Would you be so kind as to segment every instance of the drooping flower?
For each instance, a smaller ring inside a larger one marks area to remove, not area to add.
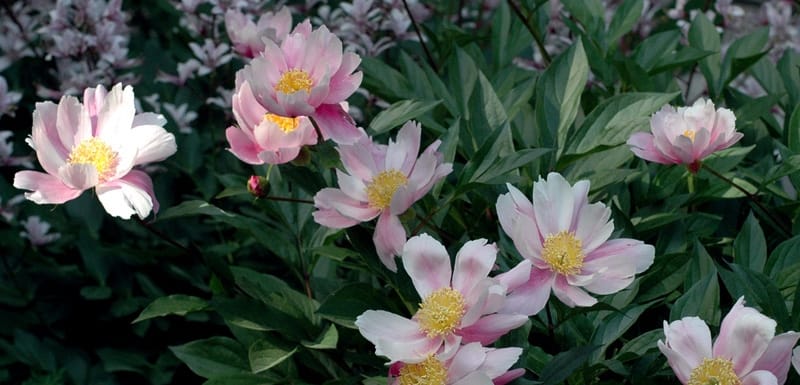
[[[452,171],[452,164],[442,162],[442,155],[436,151],[441,143],[437,140],[427,147],[418,158],[422,126],[410,120],[399,130],[396,142],[390,141],[388,145],[375,144],[367,136],[355,145],[339,145],[338,151],[346,171],[337,170],[339,188],[324,188],[314,196],[316,210],[313,215],[316,223],[333,228],[345,228],[379,217],[373,238],[380,260],[392,271],[396,271],[394,256],[399,255],[406,240],[406,232],[398,217],[426,194],[434,184]]]
[[[478,342],[462,345],[451,357],[447,357],[442,354],[430,356],[419,362],[410,363],[396,362],[390,368],[390,380],[392,385],[503,385],[523,375],[524,369],[508,370],[516,362],[522,352],[521,348],[513,347],[496,349],[483,347]]]
[[[41,246],[52,242],[60,238],[61,234],[56,232],[51,234],[50,231],[51,225],[37,216],[31,216],[21,222],[22,226],[24,227],[24,231],[20,232],[20,236],[29,240],[32,246]]]
[[[387,357],[393,362],[420,363],[434,354],[440,353],[447,357],[462,343],[479,342],[484,345],[490,344],[509,331],[524,324],[529,318],[525,315],[502,312],[507,289],[498,279],[487,277],[495,262],[497,247],[483,239],[469,241],[460,249],[455,258],[455,267],[451,268],[450,258],[444,246],[425,233],[408,239],[403,249],[402,256],[403,265],[411,279],[421,299],[418,310],[411,319],[384,311],[369,310],[358,317],[355,323],[362,335],[375,345],[375,354]]]
[[[230,146],[230,151],[239,159],[250,164],[280,164],[288,162],[296,158],[304,145],[312,145],[317,143],[317,134],[309,119],[305,116],[295,117],[284,117],[269,112],[260,105],[253,94],[249,84],[245,81],[238,84],[232,99],[233,112],[239,127],[231,126],[226,131],[226,137]]]
[[[541,179],[533,184],[532,203],[518,189],[508,184],[509,193],[500,196],[496,204],[500,224],[504,231],[513,241],[521,255],[532,262],[533,266],[529,280],[521,284],[508,286],[515,301],[519,301],[519,312],[531,315],[537,313],[545,306],[551,291],[567,306],[592,306],[598,301],[585,291],[603,295],[618,292],[632,283],[635,275],[644,272],[654,261],[654,248],[638,240],[624,238],[609,239],[614,228],[610,209],[601,203],[588,203],[589,182],[584,180],[572,186],[558,173],[549,173],[546,180]]]
[[[163,116],[150,113],[135,114],[133,87],[116,84],[109,93],[103,86],[85,89],[83,105],[73,96],[64,96],[57,105],[51,102],[37,103],[33,116],[33,132],[29,142],[36,152],[37,157],[45,173],[34,171],[21,171],[15,174],[14,187],[32,191],[25,193],[26,198],[38,204],[60,204],[76,198],[85,190],[94,188],[101,203],[109,214],[126,219],[135,214],[142,218],[159,209],[153,190],[152,181],[146,173],[132,168],[138,165],[163,160],[176,152],[175,137],[162,128],[166,121]]]
[[[744,300],[742,296],[722,321],[719,335],[712,345],[711,333],[705,322],[697,317],[686,317],[671,323],[664,322],[665,341],[658,340],[658,348],[666,357],[676,376],[682,384],[695,385],[714,383],[722,385],[758,384],[760,385],[773,384],[781,385],[785,383],[790,365],[792,350],[800,335],[791,331],[775,336],[776,322],[760,313],[756,309],[744,306]]]
[[[650,118],[651,133],[634,133],[627,142],[634,154],[643,159],[662,164],[685,164],[693,173],[699,170],[701,160],[715,152],[729,147],[742,138],[743,134],[735,131],[735,116],[730,110],[723,108],[716,109],[712,101],[699,99],[690,107],[680,107],[676,109],[671,106],[665,106]]]
[[[297,26],[283,41],[280,46],[268,39],[263,40],[265,47],[261,55],[255,58],[237,74],[237,84],[245,81],[249,83],[255,98],[262,107],[271,113],[286,117],[309,116],[316,121],[324,139],[329,139],[342,144],[353,144],[363,136],[363,131],[357,128],[352,119],[340,104],[356,91],[362,81],[362,72],[354,72],[360,62],[360,57],[351,52],[342,52],[342,42],[324,26],[312,31],[311,23],[307,20]]]
[[[263,51],[265,46],[263,39],[268,39],[279,45],[289,33],[292,26],[292,19],[290,11],[288,7],[282,7],[278,12],[266,12],[259,17],[256,24],[248,16],[237,10],[233,9],[229,9],[225,15],[225,28],[235,51],[241,55],[248,58],[253,58]]]

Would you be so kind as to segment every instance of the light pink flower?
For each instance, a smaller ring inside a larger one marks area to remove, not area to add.
[[[800,345],[793,350],[792,357],[792,364],[797,372],[800,373]]]
[[[425,360],[415,363],[397,362],[390,367],[389,377],[392,385],[411,384],[474,385],[503,385],[523,375],[526,370],[522,369],[508,370],[517,360],[522,352],[521,348],[513,347],[497,349],[484,347],[476,342],[461,346],[452,356],[448,357],[442,354],[429,356]]]
[[[524,324],[528,319],[527,315],[502,313],[507,288],[498,280],[487,276],[495,263],[497,248],[483,239],[469,241],[460,249],[455,258],[455,267],[451,268],[450,257],[442,244],[425,233],[407,240],[402,253],[403,264],[422,300],[415,315],[410,319],[389,312],[369,310],[358,317],[355,323],[362,335],[375,345],[375,354],[388,357],[393,362],[419,363],[434,354],[440,353],[448,358],[461,343],[479,342],[485,345],[493,342],[509,331]]]
[[[399,131],[396,142],[390,141],[388,145],[374,144],[366,135],[358,144],[338,146],[338,151],[346,171],[337,170],[339,188],[324,188],[314,196],[315,206],[314,219],[319,224],[333,228],[345,228],[379,217],[373,238],[380,260],[392,271],[396,271],[394,256],[399,255],[406,240],[406,232],[398,217],[426,194],[434,184],[452,171],[452,164],[442,164],[441,154],[436,151],[441,143],[437,140],[427,147],[417,160],[420,146],[421,126],[410,120]]]
[[[289,34],[292,26],[292,19],[290,11],[288,7],[282,7],[278,12],[266,12],[259,17],[256,24],[246,15],[234,9],[229,9],[225,15],[225,28],[236,52],[245,57],[249,58],[253,58],[263,51],[265,46],[263,39],[269,39],[279,45],[288,34]]]
[[[665,106],[650,118],[651,133],[634,133],[627,142],[633,152],[640,158],[662,164],[685,164],[694,172],[699,170],[701,160],[714,152],[727,148],[740,140],[743,134],[735,131],[735,116],[730,110],[723,108],[715,109],[714,104],[709,100],[699,99],[690,107],[680,107],[676,109],[671,106]]]
[[[506,234],[510,236],[521,255],[532,262],[533,266],[528,282],[509,285],[512,301],[520,313],[532,315],[537,313],[545,306],[551,291],[567,306],[592,306],[598,301],[585,291],[604,295],[618,292],[632,283],[635,275],[644,272],[654,261],[654,248],[640,241],[626,238],[608,240],[614,229],[613,223],[610,219],[611,210],[601,203],[588,203],[589,181],[582,180],[571,186],[559,173],[549,173],[546,180],[541,179],[534,183],[531,203],[521,191],[508,184],[509,193],[500,196],[496,204],[500,224]]]
[[[32,216],[21,222],[22,226],[24,227],[24,231],[20,232],[20,236],[29,240],[32,246],[41,246],[53,242],[61,237],[61,233],[49,233],[51,226],[50,224],[42,220],[37,216]]]
[[[150,113],[136,114],[133,89],[117,84],[108,93],[103,86],[85,89],[83,105],[73,96],[64,96],[57,105],[51,102],[37,103],[33,116],[33,130],[30,142],[45,173],[33,171],[21,171],[15,174],[14,187],[32,191],[25,193],[26,198],[38,204],[60,204],[76,198],[86,189],[94,188],[101,203],[110,215],[128,219],[133,213],[144,219],[152,210],[157,212],[158,206],[150,177],[142,171],[134,170],[134,166],[162,160],[176,152],[175,137],[161,127],[167,122],[162,116]]]
[[[239,159],[250,164],[280,164],[288,162],[296,158],[303,146],[317,144],[317,134],[309,119],[305,116],[297,117],[285,117],[270,113],[259,104],[252,92],[249,83],[245,81],[238,84],[237,89],[232,98],[232,107],[238,126],[230,126],[226,131],[226,137],[230,146],[230,151]]]
[[[263,52],[240,71],[237,82],[248,81],[257,100],[266,110],[277,115],[290,117],[309,116],[317,122],[324,139],[331,139],[340,144],[353,144],[363,136],[363,131],[357,128],[352,119],[339,103],[345,101],[360,85],[362,78],[362,72],[353,72],[360,63],[360,58],[352,52],[342,52],[342,42],[324,26],[312,31],[310,22],[307,20],[297,26],[283,41],[280,46],[268,39],[263,40],[265,47]]]
[[[792,331],[775,336],[776,322],[760,313],[756,309],[744,306],[743,296],[736,303],[722,321],[719,335],[713,345],[709,328],[704,321],[697,317],[686,317],[668,324],[664,322],[665,341],[658,340],[658,348],[664,354],[677,377],[682,384],[704,384],[715,378],[719,384],[769,385],[781,385],[785,383],[790,365],[792,350],[800,334]]]

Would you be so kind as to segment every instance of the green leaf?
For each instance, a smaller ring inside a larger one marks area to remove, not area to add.
[[[738,75],[761,59],[768,51],[767,45],[769,36],[769,27],[762,27],[736,40],[729,46],[722,64],[722,69],[720,75],[723,82],[722,86],[726,85]]]
[[[369,128],[374,134],[378,134],[386,132],[426,113],[441,103],[441,101],[426,101],[404,100],[393,104],[379,113],[371,122]]]
[[[196,374],[202,377],[210,379],[218,377],[249,373],[250,367],[245,349],[239,342],[227,337],[212,337],[207,339],[194,341],[183,345],[170,347],[171,351]]]
[[[285,315],[284,313],[278,312],[255,300],[247,298],[227,298],[221,297],[212,299],[211,305],[222,317],[228,323],[248,330],[266,331],[279,330],[284,333],[289,337],[293,337],[299,339],[303,337],[302,330],[294,330],[292,327],[294,322],[292,318]]]
[[[785,127],[784,136],[787,147],[793,152],[800,155],[800,104],[797,104],[791,113],[791,115],[789,120]]]
[[[771,279],[762,274],[753,271],[747,268],[734,263],[730,264],[731,272],[724,269],[719,269],[719,274],[723,278],[723,282],[733,298],[744,296],[748,303],[758,305],[762,309],[764,314],[774,319],[785,328],[790,328],[791,318],[786,307],[786,303],[779,290]]]
[[[593,346],[598,346],[601,348],[591,354],[595,359],[600,359],[603,353],[607,347],[621,337],[630,327],[634,325],[641,315],[652,303],[634,305],[629,307],[621,311],[612,312],[604,318],[593,334],[590,341]]]
[[[566,152],[570,154],[582,154],[602,146],[614,146],[626,142],[634,132],[649,131],[649,121],[651,115],[680,94],[676,93],[629,93],[616,95],[602,102],[588,115],[579,129],[568,139]]]
[[[776,278],[780,272],[789,266],[799,262],[797,259],[797,251],[800,250],[800,234],[781,243],[770,253],[767,265],[767,269],[771,278]]]
[[[469,100],[477,81],[477,74],[479,70],[474,61],[463,49],[457,47],[451,60],[448,64],[449,69],[448,74],[448,85],[459,109],[459,116],[466,120],[471,120],[471,112],[469,108]]]
[[[637,356],[641,356],[652,350],[657,349],[657,341],[664,338],[664,332],[662,328],[651,330],[638,336],[624,344],[616,356],[618,357],[626,353],[632,353]]]
[[[712,22],[708,20],[704,13],[698,11],[691,24],[688,35],[689,45],[700,50],[714,52],[714,54],[702,59],[699,64],[702,72],[708,85],[710,94],[712,99],[716,99],[720,93],[720,71],[721,66],[720,61],[720,36]]]
[[[257,341],[250,346],[248,354],[250,367],[253,373],[259,373],[269,369],[282,362],[293,355],[297,351],[297,347],[290,349],[286,348],[266,339],[262,339]]]
[[[362,86],[389,100],[407,99],[413,97],[413,93],[409,84],[405,77],[398,71],[379,59],[365,56],[361,59],[360,67],[364,74],[364,78]]]
[[[88,300],[104,300],[110,298],[112,294],[112,290],[106,286],[84,286],[80,292],[81,296]]]
[[[778,64],[778,71],[784,83],[786,89],[789,96],[786,110],[790,109],[791,107],[800,104],[800,53],[786,49]]]
[[[554,385],[562,382],[585,363],[589,358],[601,346],[578,346],[567,351],[557,354],[542,370],[539,380],[544,385]]]
[[[716,272],[713,272],[696,283],[676,301],[670,310],[670,320],[675,320],[689,316],[697,316],[709,323],[714,325],[718,324],[720,315],[719,308],[719,285]]]
[[[273,375],[266,377],[267,373],[262,373],[260,374],[242,374],[218,377],[210,379],[203,383],[203,385],[261,385],[284,384],[286,383],[286,379]]]
[[[311,342],[305,341],[302,342],[302,345],[308,348],[313,349],[336,349],[339,337],[338,331],[334,325],[330,324],[315,341]]]
[[[537,81],[535,103],[535,112],[537,127],[545,136],[541,142],[542,147],[556,148],[558,155],[563,151],[569,127],[574,121],[580,106],[580,100],[588,76],[589,68],[586,56],[580,40],[563,53],[548,67]]]
[[[739,265],[744,266],[755,272],[762,273],[766,262],[767,252],[766,239],[758,221],[751,211],[734,241],[734,262]]]
[[[606,38],[609,46],[616,45],[618,39],[630,31],[641,18],[644,5],[644,0],[625,0],[622,4],[618,6],[614,12],[612,19],[609,25]]]
[[[136,323],[144,320],[173,314],[183,316],[191,312],[205,310],[208,306],[207,302],[201,298],[186,295],[176,294],[156,299],[146,307],[132,323]]]
[[[355,329],[354,323],[356,318],[368,310],[372,310],[385,309],[387,303],[385,295],[366,283],[352,283],[341,288],[329,296],[325,300],[320,306],[317,313],[324,318],[330,320],[348,328]]]
[[[506,174],[523,166],[531,163],[546,153],[550,152],[550,149],[542,148],[536,149],[528,149],[520,150],[509,155],[498,159],[491,164],[491,166],[479,175],[474,173],[471,177],[469,182],[493,184],[502,184],[508,181]]]
[[[639,44],[636,48],[633,55],[637,64],[644,70],[649,71],[656,67],[664,62],[663,57],[675,51],[675,49],[680,41],[681,33],[678,29],[673,29],[653,34]]]

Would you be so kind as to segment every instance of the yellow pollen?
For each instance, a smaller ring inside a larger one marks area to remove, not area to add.
[[[741,385],[742,382],[733,369],[733,364],[731,360],[720,358],[704,358],[702,363],[692,370],[690,377],[686,385]]]
[[[269,121],[277,125],[283,132],[287,134],[293,132],[299,125],[300,117],[286,117],[269,113],[264,114],[264,119]]]
[[[293,94],[299,91],[303,90],[310,93],[312,85],[312,81],[308,73],[299,69],[292,69],[283,73],[279,81],[275,86],[275,90],[287,94]]]
[[[684,136],[688,138],[693,142],[695,139],[696,131],[689,129],[688,129],[683,132],[682,136]]]
[[[548,235],[544,242],[542,254],[542,259],[550,266],[551,270],[563,275],[571,275],[580,272],[585,257],[582,251],[582,242],[571,233],[566,231],[562,231],[553,235]]]
[[[406,364],[400,369],[399,380],[399,385],[446,385],[447,370],[441,362],[432,355],[425,360],[419,363],[413,364]]]
[[[462,294],[458,291],[449,287],[445,287],[437,290],[427,296],[419,306],[419,308],[415,316],[422,330],[430,337],[443,336],[451,333],[458,327],[465,312],[465,301]]]
[[[393,169],[380,172],[374,176],[372,180],[366,188],[366,192],[368,199],[369,205],[374,208],[384,209],[390,206],[392,198],[397,189],[407,184],[408,180],[407,176],[398,170]]]
[[[95,166],[100,181],[104,181],[109,177],[113,175],[118,160],[117,155],[108,145],[98,138],[92,137],[81,142],[73,148],[68,157],[67,161],[71,164],[89,164]]]

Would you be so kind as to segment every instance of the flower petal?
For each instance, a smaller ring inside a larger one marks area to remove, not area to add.
[[[352,118],[339,104],[321,104],[314,112],[311,116],[318,126],[322,135],[324,140],[330,139],[339,144],[354,144],[367,135],[362,129],[356,126]]]
[[[32,191],[24,193],[26,198],[38,204],[61,204],[78,197],[84,191],[72,188],[66,185],[58,178],[50,174],[34,171],[18,171],[14,176],[13,187]]]
[[[720,332],[714,344],[713,351],[714,357],[722,357],[733,361],[735,373],[744,374],[750,372],[759,358],[766,350],[770,341],[775,335],[776,322],[760,313],[756,309],[743,306],[743,296],[736,303],[723,320],[720,327]]]
[[[494,244],[487,244],[487,239],[480,239],[466,242],[458,252],[455,259],[455,264],[452,279],[452,287],[465,295],[471,292],[477,283],[488,276],[495,263],[497,251],[497,246]]]
[[[124,219],[130,219],[131,215],[136,214],[139,218],[143,219],[147,217],[151,211],[157,212],[159,208],[159,204],[155,197],[153,189],[152,181],[146,173],[136,170],[132,170],[129,174],[120,179],[99,185],[96,189],[99,200],[109,214]]]
[[[779,384],[785,384],[792,357],[792,349],[795,345],[800,337],[800,333],[794,332],[787,332],[776,336],[770,341],[766,350],[757,361],[752,370],[757,371],[765,370],[770,372],[776,377]]]
[[[357,317],[355,324],[364,338],[375,344],[375,354],[388,357],[392,362],[399,361],[410,363],[420,362],[432,354],[441,346],[442,339],[428,338],[419,328],[418,324],[413,321],[392,313],[381,311],[369,310]]]
[[[414,285],[421,298],[423,299],[436,290],[445,287],[450,287],[451,275],[451,269],[450,258],[444,246],[436,240],[427,234],[421,234],[409,239],[404,246],[402,254],[402,259],[405,269],[411,278]]]
[[[400,254],[406,241],[406,232],[398,217],[384,210],[378,219],[373,237],[373,241],[375,245],[377,253],[382,263],[394,273],[397,269],[394,257]]]

